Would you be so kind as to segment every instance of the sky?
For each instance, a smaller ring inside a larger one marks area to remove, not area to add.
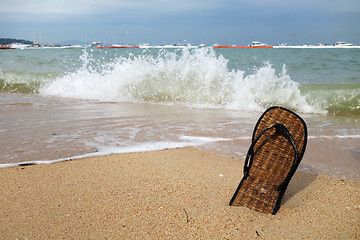
[[[188,44],[197,45],[201,43],[211,45],[216,44],[247,45],[254,41],[258,41],[271,45],[286,43],[290,45],[326,43],[330,44],[340,41],[350,42],[360,46],[360,0],[175,0],[30,0],[0,0],[0,38],[14,38],[40,42],[40,36],[43,43],[60,43],[70,40],[78,40],[84,42],[100,41],[106,44],[136,44],[147,43],[151,45],[172,44]]]

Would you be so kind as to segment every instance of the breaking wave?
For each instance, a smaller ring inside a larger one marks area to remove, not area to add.
[[[144,102],[160,104],[179,105],[194,107],[230,109],[230,110],[261,111],[272,105],[280,105],[304,113],[308,113],[350,116],[360,116],[360,83],[344,84],[329,83],[315,84],[310,83],[301,84],[290,77],[287,73],[285,64],[279,71],[268,61],[250,71],[246,71],[240,66],[230,69],[233,64],[222,55],[216,52],[211,48],[200,48],[198,49],[185,49],[176,51],[158,50],[154,51],[148,50],[123,53],[119,56],[112,55],[108,52],[95,49],[86,49],[71,58],[76,58],[76,65],[72,64],[68,70],[64,70],[64,65],[58,70],[53,66],[50,71],[35,70],[31,68],[26,71],[13,70],[5,72],[0,71],[0,91],[5,92],[23,93],[108,102]]]
[[[40,89],[40,95],[114,102],[142,102],[174,104],[211,108],[221,108],[237,110],[261,110],[272,105],[281,105],[307,113],[322,112],[307,103],[306,96],[302,95],[298,84],[287,75],[285,67],[279,74],[268,62],[254,72],[245,76],[245,71],[228,69],[228,60],[221,55],[216,55],[215,51],[209,48],[195,49],[186,49],[176,53],[162,50],[156,55],[146,52],[136,56],[132,54],[126,57],[119,57],[107,63],[98,63],[89,52],[85,51],[81,57],[84,65],[77,71],[58,78]]]

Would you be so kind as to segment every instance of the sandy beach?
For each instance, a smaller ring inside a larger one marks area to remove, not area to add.
[[[7,239],[356,239],[360,238],[360,183],[353,180],[347,180],[297,171],[288,188],[279,211],[275,216],[259,213],[243,207],[229,207],[228,203],[242,176],[243,160],[188,147],[187,148],[140,153],[120,154],[69,161],[55,164],[27,166],[0,169],[0,216],[0,239]]]

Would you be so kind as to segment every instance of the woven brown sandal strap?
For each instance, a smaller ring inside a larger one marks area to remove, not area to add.
[[[275,127],[277,129],[282,131],[289,141],[294,149],[294,159],[291,167],[290,170],[282,183],[277,187],[277,191],[281,190],[283,186],[285,186],[292,176],[293,173],[296,169],[298,156],[298,152],[296,144],[292,136],[288,130],[283,124],[279,123],[275,123],[266,128],[261,132],[258,135],[253,141],[249,149],[245,160],[244,169],[244,178],[246,179],[249,175],[249,171],[251,167],[253,161],[254,151],[254,147],[258,140],[262,137],[264,133],[271,129]]]

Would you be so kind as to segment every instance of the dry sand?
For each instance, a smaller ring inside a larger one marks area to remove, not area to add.
[[[279,212],[275,216],[259,213],[243,207],[229,207],[228,203],[234,192],[242,176],[243,160],[220,155],[190,147],[188,148],[141,153],[121,154],[77,160],[47,165],[28,166],[0,169],[0,239],[167,239],[360,239],[360,182],[310,174],[297,171],[289,185]]]

